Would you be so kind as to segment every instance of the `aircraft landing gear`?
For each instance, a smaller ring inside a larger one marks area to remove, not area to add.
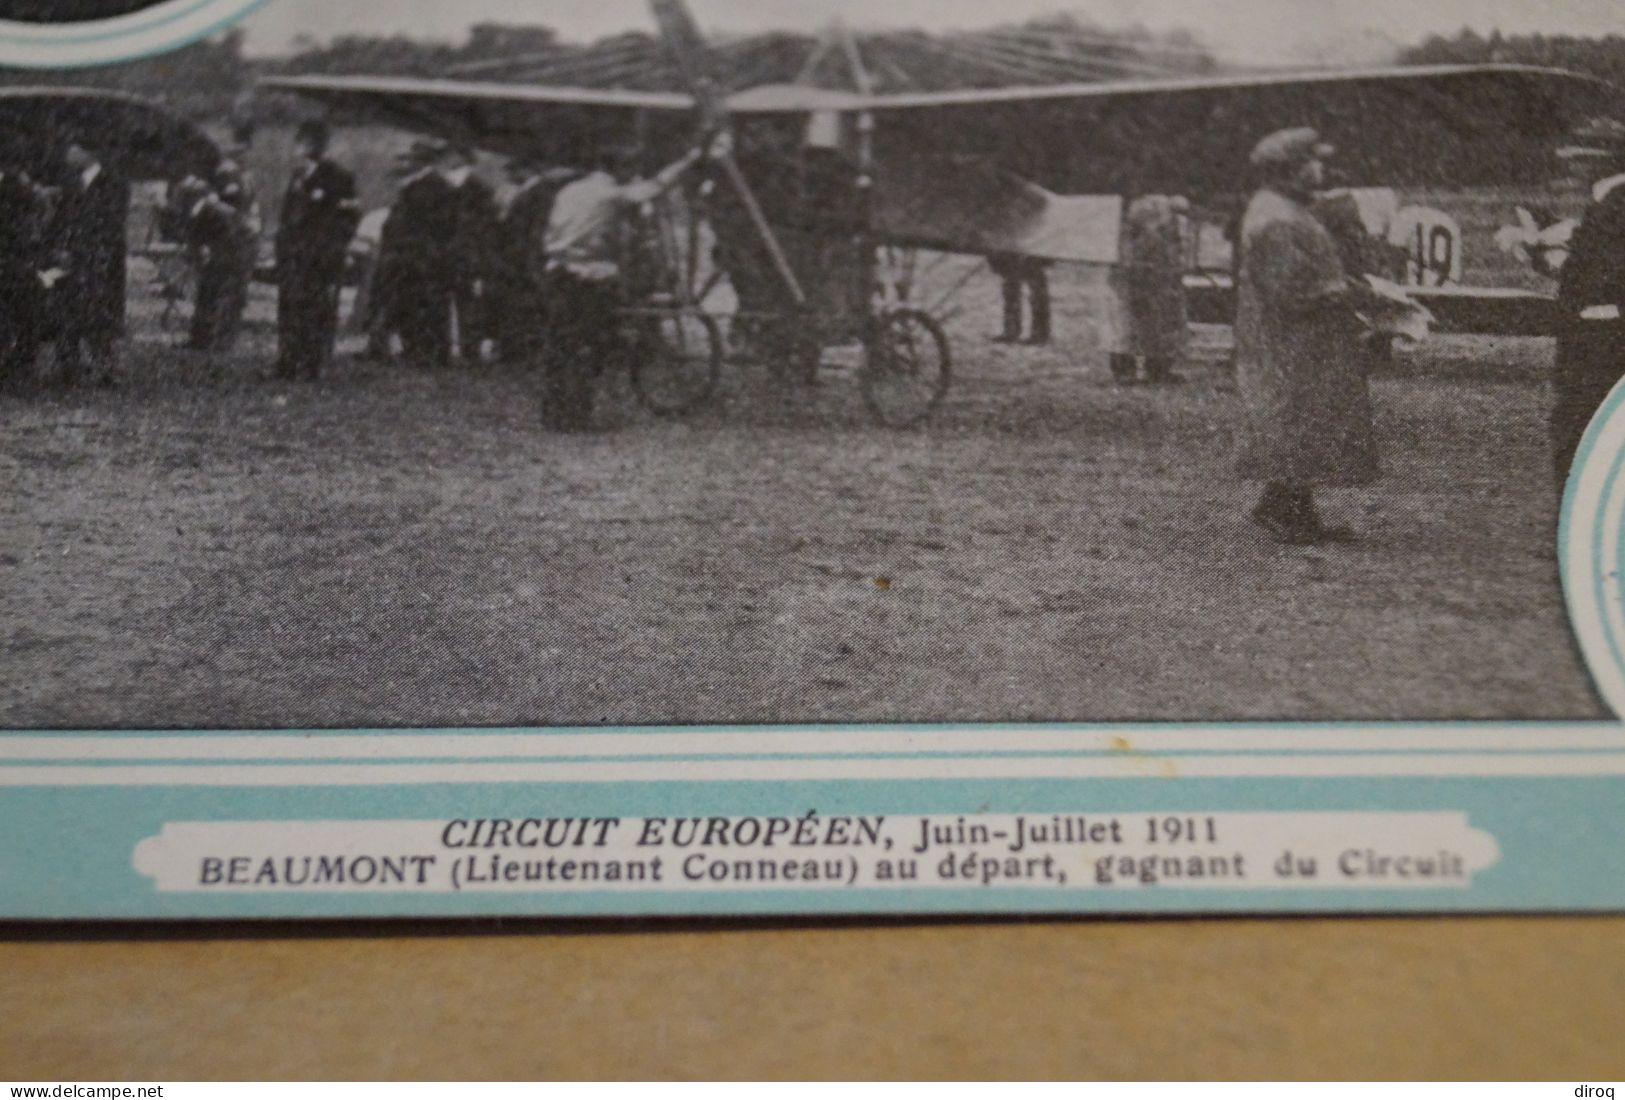
[[[668,310],[652,309],[633,312],[630,326],[632,387],[640,402],[657,416],[674,417],[692,412],[716,394],[724,359],[724,341],[716,319],[698,310]]]
[[[867,341],[862,381],[865,400],[874,416],[885,426],[896,428],[913,427],[930,417],[946,396],[951,384],[951,357],[949,341],[939,322],[921,310],[903,309],[882,314],[873,321],[873,329]]]

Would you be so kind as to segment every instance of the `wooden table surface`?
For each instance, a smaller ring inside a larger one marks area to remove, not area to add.
[[[494,924],[162,929],[0,927],[0,1080],[678,1078],[1534,1078],[1573,1082],[1618,1081],[1625,1070],[1625,919],[1489,919],[897,924],[835,926]]]

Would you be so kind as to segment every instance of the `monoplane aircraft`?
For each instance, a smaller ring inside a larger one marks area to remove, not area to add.
[[[1259,137],[1283,127],[1313,125],[1336,146],[1346,185],[1422,190],[1550,181],[1558,140],[1580,121],[1606,109],[1613,91],[1597,80],[1558,70],[1511,65],[1429,66],[1348,71],[1258,72],[929,91],[878,91],[855,40],[842,41],[850,90],[800,83],[734,87],[680,0],[651,0],[684,91],[664,91],[348,75],[289,76],[265,80],[264,86],[497,152],[577,165],[605,146],[637,141],[653,161],[677,155],[700,134],[727,125],[736,133],[735,151],[686,192],[688,215],[664,230],[666,274],[657,307],[699,317],[702,342],[715,336],[700,307],[716,277],[709,260],[720,253],[733,282],[752,285],[749,308],[820,345],[855,336],[867,348],[866,392],[881,419],[904,424],[925,416],[948,388],[950,350],[929,304],[916,298],[912,250],[1110,264],[1117,260],[1117,231],[1123,195],[1180,193],[1203,203],[1233,201],[1250,187],[1249,152]]]

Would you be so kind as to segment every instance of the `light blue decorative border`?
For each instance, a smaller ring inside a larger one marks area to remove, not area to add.
[[[169,0],[152,8],[114,19],[58,24],[45,24],[0,20],[0,66],[35,69],[75,68],[136,60],[177,49],[232,26],[269,0]]]
[[[1625,604],[1622,600],[1621,578],[1625,576],[1625,540],[1621,530],[1625,509],[1625,397],[1624,383],[1608,397],[1583,438],[1565,497],[1559,528],[1560,563],[1572,625],[1599,689],[1616,713],[1625,713],[1625,648],[1620,639],[1625,627]]]
[[[899,782],[664,784],[589,789],[577,785],[344,788],[299,791],[240,789],[35,789],[6,792],[4,815],[11,855],[0,859],[0,911],[9,918],[238,918],[526,915],[530,916],[1062,913],[1597,911],[1625,907],[1625,846],[1617,841],[1622,782],[1614,779],[1223,781],[1200,780],[1085,783],[1054,780]],[[801,892],[370,895],[234,895],[160,894],[130,866],[133,845],[173,821],[310,819],[335,821],[473,817],[522,817],[539,811],[560,816],[748,815],[774,811],[896,815],[973,813],[989,806],[1005,813],[1180,813],[1192,811],[1464,810],[1473,826],[1496,837],[1502,859],[1463,891],[1335,890],[1326,892],[1058,889]]]
[[[1085,913],[1217,913],[1595,911],[1625,907],[1625,846],[1617,842],[1625,795],[1625,735],[1609,723],[1515,723],[1366,727],[1345,723],[1320,726],[1015,726],[1005,733],[1076,739],[1071,750],[942,753],[929,743],[939,737],[988,733],[976,727],[698,731],[565,731],[501,734],[484,731],[402,734],[229,735],[257,748],[237,759],[165,749],[162,755],[113,761],[78,747],[86,735],[17,733],[0,738],[0,916],[17,919],[275,918],[516,915],[559,916]],[[813,809],[821,814],[909,815],[983,813],[1458,812],[1496,840],[1502,857],[1463,890],[1337,889],[1324,892],[1058,889],[694,893],[225,895],[159,893],[131,864],[134,845],[174,822],[281,821],[399,821],[531,816],[598,817],[795,815]],[[652,778],[624,781],[436,780],[450,768],[478,758],[510,772],[558,746],[566,751],[545,758],[548,768],[649,766]],[[521,736],[536,741],[536,754],[467,757],[351,755],[357,736],[384,746],[402,737],[458,739]],[[669,737],[738,737],[736,752],[583,754],[562,739],[603,736],[648,739],[653,751]],[[926,769],[929,777],[710,778],[741,766],[768,769]],[[874,736],[873,751],[816,754],[752,750],[747,740]],[[1252,736],[1293,743],[1288,748],[1126,750],[1105,745],[1209,736],[1219,740]],[[134,784],[125,769],[189,769],[240,768],[224,781]],[[334,770],[319,783],[262,786],[259,771],[286,767]],[[400,764],[419,766],[428,774],[412,782],[376,784],[343,777]],[[1415,736],[1432,748],[1348,749],[1368,729],[1391,739]],[[1165,766],[1191,772],[1203,761],[1237,775],[1170,778]],[[41,769],[75,769],[74,786],[30,781]],[[180,733],[164,741],[206,746],[220,735]],[[1005,776],[952,775],[991,764],[1010,769]],[[25,761],[3,752],[26,741],[40,749]],[[268,757],[265,751],[298,740],[301,755]],[[151,734],[99,735],[135,748]],[[1046,774],[1080,766],[1103,770],[1086,778]],[[1303,775],[1258,775],[1273,768],[1306,769]],[[668,778],[684,767],[700,770],[696,778]]]

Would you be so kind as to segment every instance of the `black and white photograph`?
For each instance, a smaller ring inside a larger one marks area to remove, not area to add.
[[[0,71],[1,362],[0,724],[18,730],[568,727],[749,724],[1603,719],[1607,715],[1570,631],[1556,553],[1561,494],[1588,422],[1625,370],[1625,14],[1615,2],[1319,4],[1312,19],[1282,0],[1206,5],[915,0],[881,12],[862,4],[569,3],[275,0],[231,28],[159,57],[62,72]]]
[[[189,1099],[280,1081],[343,1081],[359,1097],[441,1081],[976,1080],[1316,1080],[1525,1081],[1545,1099],[1614,1100],[1625,964],[1625,342],[1625,3],[1613,0],[417,0],[0,1],[0,1077],[12,1096]]]

